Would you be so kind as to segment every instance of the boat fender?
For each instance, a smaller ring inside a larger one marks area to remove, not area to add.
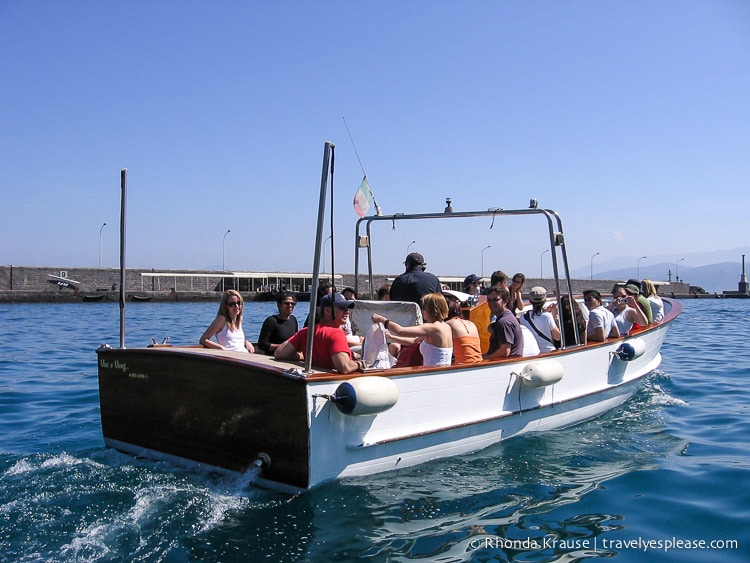
[[[554,360],[541,360],[543,361],[531,362],[525,365],[521,372],[520,377],[523,384],[529,387],[541,387],[551,385],[556,383],[562,379],[564,372],[563,366],[558,362]]]
[[[643,355],[646,349],[646,344],[641,338],[632,338],[627,341],[622,343],[614,353],[617,358],[623,361],[631,361]]]
[[[395,405],[399,396],[398,386],[388,377],[366,376],[352,379],[339,385],[331,399],[339,410],[344,414],[356,416],[374,414],[386,411]]]

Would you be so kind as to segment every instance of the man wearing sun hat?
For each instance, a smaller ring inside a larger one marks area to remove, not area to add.
[[[529,294],[529,300],[532,305],[532,311],[527,311],[520,316],[520,324],[528,328],[535,337],[541,353],[551,351],[556,349],[555,342],[559,343],[561,338],[560,331],[555,322],[552,313],[543,310],[546,300],[546,288],[538,286],[531,288]]]
[[[631,279],[626,282],[626,284],[624,288],[627,294],[634,296],[645,315],[648,320],[648,324],[653,324],[653,315],[650,304],[647,298],[640,293],[640,284],[636,279]]]
[[[404,264],[407,271],[395,278],[391,286],[390,293],[390,300],[395,301],[408,301],[418,303],[424,295],[432,293],[442,293],[442,287],[438,278],[434,275],[425,271],[426,267],[426,262],[421,254],[415,252],[409,254],[406,258]]]

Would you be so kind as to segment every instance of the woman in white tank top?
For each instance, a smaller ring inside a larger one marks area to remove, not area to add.
[[[254,349],[253,344],[246,340],[242,326],[244,301],[240,293],[234,290],[227,290],[222,297],[218,313],[216,317],[200,338],[200,342],[203,347],[253,353]],[[215,337],[216,341],[211,339]]]
[[[421,300],[422,312],[425,321],[422,325],[410,326],[402,326],[378,314],[372,314],[373,323],[383,323],[384,327],[398,337],[405,337],[419,344],[424,366],[451,366],[453,352],[452,331],[449,325],[445,322],[448,315],[448,306],[445,298],[440,292],[424,295]]]

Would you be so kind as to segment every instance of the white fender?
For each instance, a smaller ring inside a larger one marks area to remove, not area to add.
[[[542,361],[531,362],[525,365],[520,375],[521,380],[523,384],[529,387],[539,387],[551,385],[561,380],[564,373],[564,368],[560,363],[554,360],[540,360]]]
[[[624,361],[630,361],[640,357],[646,352],[646,343],[640,338],[636,338],[629,339],[621,344],[615,352],[616,357]]]
[[[337,408],[344,414],[353,415],[364,415],[375,414],[386,411],[395,405],[399,397],[399,391],[397,385],[390,378],[375,376],[365,376],[351,379],[338,386],[332,399]]]

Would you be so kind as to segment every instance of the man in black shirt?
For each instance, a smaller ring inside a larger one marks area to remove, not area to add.
[[[420,303],[422,296],[431,293],[442,293],[441,283],[436,276],[425,271],[426,264],[422,255],[418,253],[410,253],[405,260],[406,271],[395,279],[391,285],[390,294],[391,301],[408,301]]]

